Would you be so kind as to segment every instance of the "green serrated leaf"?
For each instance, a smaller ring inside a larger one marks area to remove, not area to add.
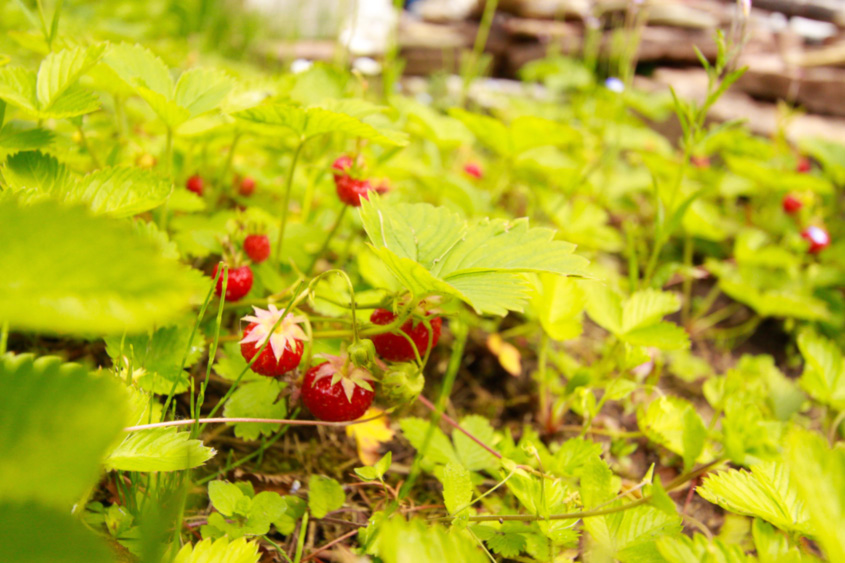
[[[729,469],[707,476],[697,491],[705,499],[734,513],[759,517],[786,531],[808,532],[810,516],[803,501],[799,497],[795,484],[784,464],[767,462],[753,466],[750,471]]]
[[[665,536],[657,539],[656,546],[660,557],[664,558],[668,563],[749,563],[755,560],[744,553],[741,546],[727,544],[717,538],[709,542],[702,534],[697,534],[692,538],[685,536]]]
[[[459,561],[463,563],[484,563],[488,561],[479,546],[465,535],[449,532],[440,525],[430,525],[419,519],[407,521],[401,518],[390,518],[381,524],[380,531],[368,553],[376,556],[385,563],[441,563],[447,561]]]
[[[5,250],[0,256],[0,269],[5,273],[0,282],[0,319],[7,320],[13,329],[68,333],[117,333],[139,331],[177,319],[190,307],[205,285],[199,274],[172,260],[163,259],[154,245],[140,237],[129,224],[108,218],[90,216],[80,208],[67,208],[48,200],[24,207],[12,199],[0,200],[0,244]]]
[[[318,519],[324,517],[330,512],[338,509],[342,507],[345,501],[345,495],[342,487],[336,480],[326,477],[318,475],[312,475],[309,479],[308,488],[309,486],[308,505],[309,509],[313,517]]]
[[[472,499],[472,483],[470,477],[470,472],[462,465],[452,462],[445,466],[439,476],[443,486],[443,490],[444,502],[450,515],[456,517],[468,513],[470,503]]]
[[[25,151],[16,154],[8,158],[2,169],[3,178],[8,186],[14,190],[31,190],[35,192],[48,194],[62,193],[75,184],[75,180],[68,168],[52,155],[45,154],[39,151]]]
[[[233,516],[239,513],[238,510],[244,503],[243,499],[250,499],[237,484],[230,483],[229,481],[216,480],[210,482],[208,486],[209,499],[216,510],[221,513],[228,516]]]
[[[702,455],[707,434],[706,428],[701,418],[691,403],[678,397],[665,396],[651,402],[647,407],[639,409],[637,416],[639,427],[649,438],[676,453],[683,456],[685,467],[690,468]]]
[[[470,471],[493,470],[497,469],[499,463],[496,457],[462,432],[456,430],[451,434],[455,449],[464,467]],[[482,442],[491,446],[495,444],[495,434],[489,419],[479,415],[470,415],[460,419],[459,425]]]
[[[231,541],[226,537],[221,537],[216,540],[206,539],[194,544],[187,543],[177,553],[174,563],[258,563],[260,556],[258,541],[248,541],[244,538],[239,538]]]
[[[104,44],[87,47],[76,47],[50,53],[42,62],[38,70],[36,96],[40,109],[44,112],[51,111],[55,112],[54,106],[67,102],[60,101],[63,97],[67,99],[67,93],[80,77],[97,63],[105,48]]]
[[[127,399],[120,386],[107,376],[93,377],[83,366],[64,363],[57,357],[34,358],[30,355],[15,356],[7,354],[0,357],[0,464],[0,496],[9,501],[37,500],[44,504],[67,511],[98,480],[101,459],[128,419]]]
[[[0,99],[10,104],[21,108],[33,114],[37,114],[38,110],[38,104],[36,96],[37,76],[35,72],[19,67],[7,67],[5,68],[0,68]]]
[[[224,417],[235,418],[253,418],[284,419],[287,415],[286,401],[279,396],[285,385],[274,379],[264,377],[256,381],[241,384],[224,405]],[[281,428],[281,424],[261,423],[234,423],[235,436],[247,440],[256,440],[263,435],[270,435],[276,432]]]
[[[810,331],[804,331],[799,334],[798,345],[806,364],[800,379],[801,386],[814,399],[824,404],[830,405],[838,410],[845,408],[845,360],[841,351],[835,343]]]
[[[104,462],[105,468],[109,470],[153,472],[180,471],[200,466],[216,454],[215,450],[204,446],[200,440],[191,440],[189,432],[180,432],[175,428],[161,428],[132,432],[115,448],[109,453]]]
[[[452,462],[460,464],[461,461],[451,443],[445,434],[439,428],[435,428],[425,453],[425,457],[433,462],[445,465]],[[419,450],[422,448],[429,426],[430,422],[414,417],[405,417],[400,422],[400,426],[405,437],[412,445],[415,449]]]

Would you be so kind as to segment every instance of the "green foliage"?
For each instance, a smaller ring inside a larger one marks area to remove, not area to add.
[[[392,452],[389,451],[373,465],[355,468],[354,471],[358,476],[365,480],[371,481],[376,480],[383,481],[384,476],[390,467],[392,460]]]
[[[7,562],[48,563],[59,561],[70,563],[108,563],[114,560],[108,548],[78,521],[72,518],[67,511],[32,503],[16,503],[5,501],[0,503],[0,560]]]
[[[314,518],[322,518],[332,511],[339,509],[345,501],[346,496],[340,484],[335,480],[324,476],[316,475],[312,475],[309,479],[308,488],[309,486],[308,506],[311,513]]]
[[[446,465],[453,463],[461,465],[470,471],[495,470],[499,464],[495,457],[469,438],[458,431],[453,432],[452,437],[453,444],[441,429],[435,428],[424,452],[424,458],[429,464]],[[430,422],[414,417],[405,417],[400,423],[403,434],[416,450],[421,450],[429,429]],[[489,444],[493,442],[494,432],[488,420],[479,416],[471,415],[460,420],[459,424],[485,443]]]
[[[455,462],[451,462],[445,466],[440,474],[440,479],[443,485],[443,493],[444,501],[447,510],[451,516],[459,517],[467,514],[473,493],[470,471],[463,466]]]
[[[794,478],[790,477],[788,468],[782,463],[767,462],[753,466],[750,471],[729,469],[707,476],[697,491],[703,498],[735,513],[758,517],[785,531],[804,533],[810,532],[809,514],[805,504],[798,495]]]
[[[93,376],[81,365],[65,364],[57,357],[34,358],[30,355],[17,356],[6,354],[0,358],[0,424],[3,430],[0,444],[0,499],[20,502],[32,500],[66,511],[97,481],[101,460],[127,420],[126,396],[118,384],[105,375]]]
[[[258,563],[260,556],[258,543],[239,538],[232,541],[225,537],[213,541],[209,538],[194,544],[186,544],[178,551],[173,563]]]
[[[0,267],[5,273],[0,283],[0,317],[16,329],[64,333],[117,333],[142,330],[178,318],[191,304],[199,288],[197,275],[175,261],[162,258],[156,247],[136,234],[130,225],[107,218],[89,216],[79,207],[68,208],[46,201],[24,206],[12,199],[0,199],[0,241],[15,241],[0,256]]]
[[[445,561],[461,561],[467,563],[483,563],[487,561],[483,553],[467,535],[456,530],[448,531],[438,525],[429,525],[418,519],[406,521],[398,517],[393,517],[381,524],[379,533],[369,553],[378,557],[385,563],[403,563],[411,561],[422,563],[439,563]]]
[[[256,381],[240,385],[224,406],[224,416],[232,418],[253,418],[284,419],[287,415],[287,409],[285,400],[279,396],[285,385],[271,378],[264,377]],[[262,423],[234,423],[235,435],[246,440],[257,440],[259,436],[272,434],[279,430],[282,424]]]
[[[217,453],[214,449],[203,446],[202,441],[189,439],[190,432],[179,432],[174,428],[161,428],[133,432],[126,436],[123,441],[108,454],[104,461],[104,465],[107,470],[150,472],[177,471],[194,468],[203,464]]]
[[[250,482],[234,483],[223,481],[212,481],[208,487],[210,501],[217,511],[209,516],[207,525],[203,526],[201,530],[204,538],[218,539],[225,536],[231,539],[267,534],[272,526],[281,534],[290,534],[294,529],[296,521],[300,519],[305,509],[304,504],[300,499],[290,496],[282,496],[274,492],[266,491],[255,494]]]
[[[656,545],[660,556],[669,563],[746,563],[754,560],[745,554],[740,546],[727,544],[717,538],[709,542],[702,534],[697,534],[691,538],[686,536],[665,536],[658,539]]]
[[[680,398],[665,396],[652,401],[648,406],[640,409],[637,414],[638,424],[641,430],[652,440],[683,457],[685,470],[691,468],[697,461],[701,461],[707,436],[707,431],[701,418],[691,403]]]
[[[806,330],[798,336],[798,345],[806,363],[800,381],[801,385],[813,399],[839,410],[845,409],[845,360],[839,347],[833,342]]]
[[[51,53],[42,61],[37,73],[20,67],[0,68],[0,98],[6,102],[21,108],[39,120],[68,118],[87,114],[99,109],[100,103],[97,95],[81,87],[78,83],[78,79],[95,65],[103,53],[104,45],[97,45],[90,47],[77,47]]]
[[[624,342],[636,346],[652,346],[667,350],[683,349],[689,346],[688,336],[682,328],[668,321],[661,320],[665,315],[677,312],[680,308],[680,303],[676,295],[649,289],[637,292],[625,301],[608,287],[594,283],[584,285],[588,296],[586,308],[587,312],[594,321]]]
[[[373,250],[401,283],[415,296],[438,294],[464,301],[480,313],[504,315],[509,310],[521,311],[530,294],[525,272],[548,272],[566,275],[584,275],[586,260],[573,254],[574,246],[564,242],[553,240],[554,232],[544,228],[529,228],[527,218],[514,221],[488,220],[472,226],[447,210],[423,204],[388,205],[374,195],[359,208]]]

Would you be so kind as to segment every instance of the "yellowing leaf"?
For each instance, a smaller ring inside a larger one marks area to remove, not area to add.
[[[347,426],[346,431],[347,435],[355,438],[357,446],[359,458],[364,465],[373,465],[380,459],[379,450],[379,445],[392,439],[394,433],[389,426],[389,420],[385,415],[369,422]],[[379,415],[383,413],[382,409],[374,408],[370,408],[362,418],[371,418]]]
[[[522,372],[521,359],[521,355],[518,349],[510,343],[505,342],[499,334],[491,334],[487,340],[487,347],[498,359],[501,366],[511,375],[515,377],[520,376]]]

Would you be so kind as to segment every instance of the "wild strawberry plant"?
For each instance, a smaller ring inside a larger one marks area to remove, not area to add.
[[[720,37],[717,61],[702,60],[710,79],[703,104],[638,92],[631,87],[634,59],[626,50],[604,68],[589,51],[582,62],[554,54],[525,68],[523,78],[545,85],[545,94],[474,96],[470,83],[484,72],[483,41],[476,45],[459,92],[440,91],[436,77],[424,96],[393,88],[400,67],[393,52],[383,77],[365,79],[342,64],[317,64],[298,74],[247,61],[241,40],[254,19],[221,18],[222,6],[202,2],[195,13],[130,2],[43,7],[16,1],[0,11],[0,178],[0,561],[175,561],[179,563],[336,560],[399,561],[845,561],[845,360],[843,354],[845,251],[841,218],[845,147],[829,141],[756,138],[740,124],[707,125],[707,110],[742,72],[732,67],[742,39]],[[646,125],[673,115],[683,134],[676,144]],[[641,14],[618,37],[635,37]]]

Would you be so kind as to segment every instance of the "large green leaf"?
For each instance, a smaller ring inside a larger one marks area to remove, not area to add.
[[[696,461],[700,461],[704,449],[707,432],[702,420],[692,404],[685,400],[678,397],[665,396],[657,399],[638,411],[637,417],[639,427],[649,438],[676,453],[683,456],[685,468],[689,469]]]
[[[791,481],[797,490],[799,498],[805,503],[806,511],[815,534],[822,546],[829,561],[845,561],[845,491],[845,448],[840,441],[836,446],[830,449],[822,436],[805,430],[795,429],[786,438],[786,462],[792,477]]]
[[[795,478],[804,479],[804,474],[791,477],[786,466],[781,463],[768,462],[753,466],[750,471],[729,469],[707,476],[696,490],[703,498],[734,513],[759,517],[785,531],[796,531],[806,533],[810,530],[810,515],[803,501],[798,494]]]
[[[56,333],[108,333],[135,332],[179,318],[195,301],[202,288],[201,275],[171,259],[165,259],[153,243],[139,235],[130,224],[105,217],[91,217],[83,208],[65,207],[53,201],[42,201],[25,207],[13,199],[6,198],[0,202],[0,267],[4,274],[0,280],[0,320],[8,321],[13,329],[46,331]]]
[[[120,217],[130,216],[146,211],[163,204],[171,193],[172,186],[170,181],[152,171],[128,166],[101,169],[81,178],[76,177],[53,156],[36,151],[16,153],[9,158],[3,168],[3,176],[10,188],[24,192],[21,196],[29,202],[47,196],[67,203],[84,203],[96,214],[105,214]]]
[[[441,526],[428,524],[418,519],[408,521],[394,517],[380,524],[378,535],[370,551],[371,554],[376,555],[385,563],[439,563],[450,561],[465,563],[484,563],[488,561],[483,552],[472,540],[463,534],[450,533]]]
[[[60,510],[33,503],[20,504],[2,502],[0,506],[0,561],[8,563],[55,563],[60,561],[64,563],[112,563],[114,559],[113,555],[104,543],[66,510]]]
[[[84,367],[74,364],[63,364],[60,358],[48,357],[36,359],[30,355],[15,356],[8,354],[0,358],[0,499],[19,501],[35,500],[66,511],[98,480],[100,461],[127,421],[126,397],[118,383],[106,376],[94,377]]]
[[[236,418],[240,417],[278,419],[284,419],[287,414],[286,402],[280,395],[283,388],[283,384],[272,378],[263,377],[257,381],[242,383],[225,404],[224,409],[224,416]],[[234,423],[234,430],[237,437],[249,440],[255,440],[264,435],[269,435],[279,430],[282,424],[262,423]]]
[[[175,428],[157,428],[129,433],[120,444],[112,450],[106,458],[104,464],[107,470],[148,472],[179,471],[200,466],[216,454],[215,450],[204,446],[200,440],[190,439],[190,432],[180,432]]]
[[[320,107],[305,108],[291,104],[273,103],[252,108],[232,114],[237,118],[260,125],[287,128],[303,140],[327,133],[340,133],[369,140],[379,144],[401,146],[408,144],[404,133],[382,128],[377,128],[360,119],[341,111],[334,111]]]
[[[142,86],[167,98],[172,96],[174,87],[172,78],[166,64],[149,50],[142,46],[137,44],[132,45],[123,43],[111,46],[103,57],[103,61],[128,85],[133,88]]]
[[[574,245],[554,239],[554,231],[543,228],[529,228],[527,218],[513,221],[486,220],[472,226],[447,209],[424,204],[407,204],[389,205],[373,194],[368,201],[361,201],[360,214],[374,251],[402,284],[415,295],[434,293],[458,298],[473,306],[479,313],[506,314],[508,310],[521,310],[530,295],[530,287],[523,273],[544,272],[567,275],[585,275],[586,259],[573,254]]]
[[[43,60],[38,70],[36,91],[38,104],[42,110],[51,110],[59,101],[64,93],[75,84],[79,77],[95,65],[100,58],[105,48],[104,44],[88,47],[77,47],[51,53]]]

